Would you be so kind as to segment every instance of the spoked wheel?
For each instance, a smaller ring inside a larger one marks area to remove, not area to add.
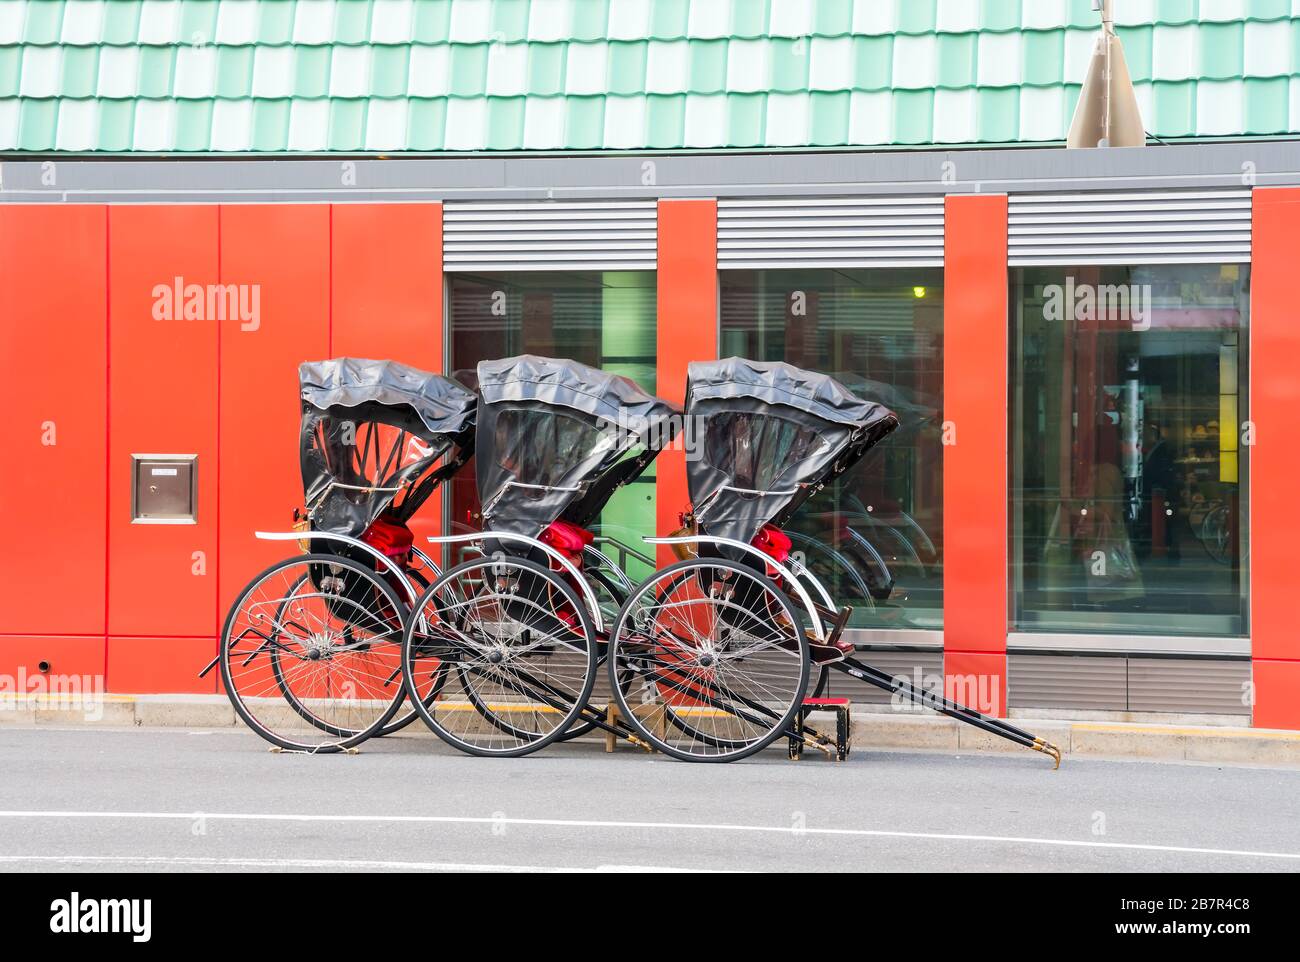
[[[407,610],[387,582],[359,563],[336,555],[311,554],[282,561],[259,575],[244,589],[227,616],[221,641],[220,662],[223,681],[236,712],[258,735],[287,750],[327,753],[351,748],[377,732],[395,715],[406,693],[400,679],[400,646]]]
[[[534,752],[562,736],[586,706],[594,684],[597,660],[594,624],[574,590],[559,575],[524,559],[496,557],[471,560],[444,573],[421,597],[403,643],[403,667],[410,700],[429,727],[447,743],[472,755],[517,756]],[[434,683],[442,686],[431,700]]]
[[[694,761],[733,761],[758,752],[789,729],[808,689],[810,674],[809,652],[802,624],[791,602],[764,575],[744,565],[720,559],[698,559],[678,563],[660,571],[636,589],[618,618],[609,642],[608,667],[613,694],[623,714],[654,747],[676,758]]]

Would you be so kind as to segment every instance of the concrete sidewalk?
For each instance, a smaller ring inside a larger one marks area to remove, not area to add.
[[[1166,722],[1142,721],[1072,720],[1015,715],[1010,719],[1013,724],[1055,744],[1067,755],[1107,758],[1131,758],[1253,765],[1273,765],[1300,768],[1300,732],[1188,723],[1186,716]],[[57,697],[37,696],[25,698],[0,695],[0,726],[92,726],[205,729],[235,727],[239,722],[224,695],[105,695],[90,710],[60,702]],[[914,749],[949,752],[1020,752],[1026,749],[975,728],[927,711],[869,711],[864,707],[853,710],[852,740],[856,751]],[[825,730],[834,726],[829,716],[814,715],[808,723]],[[433,736],[417,724],[398,737]]]

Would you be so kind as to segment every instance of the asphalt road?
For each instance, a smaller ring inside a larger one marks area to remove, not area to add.
[[[812,757],[794,764],[777,751],[732,765],[691,765],[626,750],[607,756],[595,745],[557,746],[524,760],[475,759],[459,755],[429,737],[404,735],[369,743],[360,755],[311,757],[269,753],[262,741],[242,730],[217,731],[12,728],[0,728],[0,871],[151,871],[264,870],[629,869],[727,870],[1300,871],[1300,770],[1070,759],[1055,773],[1041,754],[963,755],[858,751],[843,765]]]

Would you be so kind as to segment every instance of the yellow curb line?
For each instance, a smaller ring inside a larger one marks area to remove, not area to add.
[[[1300,732],[1285,732],[1272,730],[1226,729],[1221,731],[1204,728],[1173,727],[1086,723],[1070,723],[1071,731],[1107,732],[1142,734],[1154,734],[1177,735],[1206,738],[1255,738],[1290,741],[1300,741]]]

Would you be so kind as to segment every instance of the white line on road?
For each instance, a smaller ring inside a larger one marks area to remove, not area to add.
[[[0,856],[0,865],[22,864],[39,865],[53,864],[83,866],[127,866],[177,868],[207,868],[296,869],[418,872],[549,873],[661,873],[698,872],[702,870],[671,867],[603,865],[592,868],[581,867],[472,863],[453,863],[385,860],[229,858],[206,857],[133,856],[16,856]]]
[[[887,838],[1141,851],[1203,855],[1300,860],[1300,853],[1276,852],[1151,844],[1007,836],[860,829],[733,824],[457,816],[264,813],[52,811],[0,811],[0,818],[19,819],[79,819],[249,821],[279,822],[504,825],[574,828],[600,828],[779,834],[797,836],[811,835],[844,837]]]

